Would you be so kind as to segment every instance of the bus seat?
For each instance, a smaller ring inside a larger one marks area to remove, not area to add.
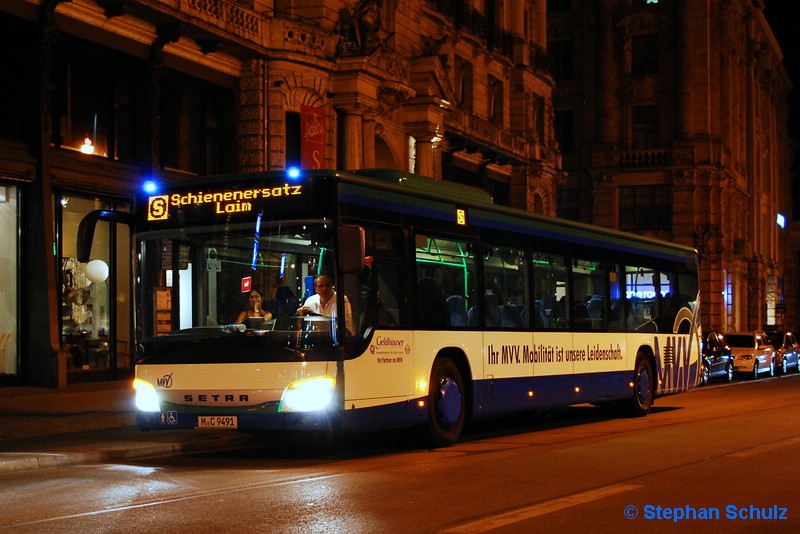
[[[467,324],[470,326],[478,326],[478,314],[477,307],[473,306],[469,308],[467,315]]]
[[[460,295],[451,295],[446,299],[446,304],[450,313],[450,318],[451,326],[466,326],[468,321],[468,316],[465,305],[464,298]]]
[[[598,295],[593,295],[592,297],[586,305],[586,310],[589,317],[594,318],[599,318],[603,317],[604,313],[604,300],[602,296]]]

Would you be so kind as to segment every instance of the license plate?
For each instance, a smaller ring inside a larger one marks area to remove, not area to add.
[[[198,428],[210,428],[214,429],[218,428],[233,429],[238,429],[238,420],[237,416],[198,416]]]

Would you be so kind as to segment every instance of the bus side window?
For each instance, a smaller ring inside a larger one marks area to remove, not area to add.
[[[403,318],[400,295],[402,286],[399,266],[391,264],[378,264],[376,273],[377,277],[378,306],[377,323],[380,326],[389,326],[393,327],[404,326],[406,322]]]
[[[365,225],[366,255],[373,258],[373,270],[368,290],[375,291],[375,325],[382,327],[409,327],[407,300],[404,290],[402,273],[403,237],[402,229],[394,226],[373,225]],[[362,300],[367,301],[370,296],[364,296]],[[363,313],[372,313],[365,310]]]
[[[575,301],[573,305],[575,325],[576,330],[605,330],[608,317],[607,307],[608,303],[608,272],[604,263],[594,260],[586,260],[574,259],[570,274],[575,296],[585,295],[584,299]]]
[[[531,261],[534,307],[535,307],[534,328],[563,329],[568,328],[572,310],[566,305],[567,300],[567,271],[564,257],[559,255],[543,253],[534,251]]]
[[[656,272],[650,268],[638,266],[625,265],[625,288],[627,300],[627,331],[641,331],[656,332],[656,327],[654,323],[656,303]]]
[[[609,269],[610,283],[609,289],[610,295],[610,313],[608,325],[609,331],[613,331],[622,332],[627,330],[627,318],[629,314],[628,306],[629,306],[625,291],[625,275],[624,271],[620,265],[611,265]]]
[[[459,329],[474,325],[469,320],[467,303],[474,302],[470,291],[472,287],[475,274],[474,246],[468,243],[426,234],[416,234],[415,240],[416,284],[416,306],[414,316],[417,326],[425,328],[450,328]]]
[[[528,328],[531,315],[530,311],[527,270],[528,265],[524,251],[508,247],[494,246],[486,246],[484,250],[484,305],[486,326],[508,329]],[[534,323],[538,322],[534,314]]]

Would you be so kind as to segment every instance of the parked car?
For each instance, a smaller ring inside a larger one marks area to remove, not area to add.
[[[794,333],[781,330],[766,330],[769,336],[775,351],[775,372],[778,374],[786,374],[792,367],[800,373],[800,346]]]
[[[774,377],[774,355],[775,351],[766,332],[762,330],[757,330],[750,332],[741,332],[725,333],[725,338],[734,358],[734,373],[748,375],[755,379],[762,373],[766,373]]]
[[[722,333],[714,331],[711,331],[705,338],[702,344],[702,350],[701,373],[700,385],[707,384],[710,379],[715,378],[720,378],[728,383],[732,380],[734,373],[734,360],[731,349]]]

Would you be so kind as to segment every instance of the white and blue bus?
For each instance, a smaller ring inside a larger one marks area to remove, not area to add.
[[[86,216],[79,229],[78,258],[87,262],[97,221],[129,223],[134,234],[135,388],[138,427],[145,429],[229,428],[248,432],[337,430],[352,431],[424,426],[434,447],[456,443],[467,421],[484,417],[587,403],[619,408],[639,417],[648,413],[656,398],[685,391],[697,384],[700,370],[698,260],[693,248],[494,205],[490,196],[480,189],[389,170],[284,172],[195,179],[141,191],[134,213],[95,211]],[[352,332],[346,328],[345,316],[298,315],[298,309],[313,291],[314,276],[325,273],[334,281],[338,310],[352,310]],[[235,322],[252,288],[259,289],[270,320]]]

